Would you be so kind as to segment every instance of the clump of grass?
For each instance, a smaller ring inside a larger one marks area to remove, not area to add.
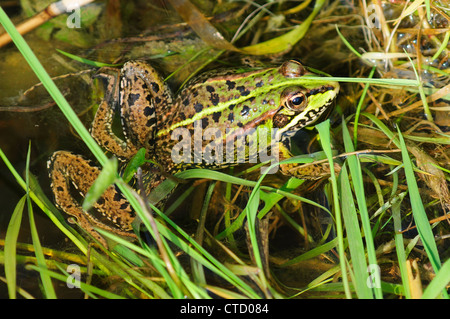
[[[418,185],[424,185],[418,177],[428,174],[421,165],[411,162],[411,142],[418,141],[434,145],[450,143],[447,135],[425,137],[389,128],[376,116],[363,109],[373,87],[402,87],[418,96],[430,121],[434,118],[419,75],[420,61],[413,61],[405,54],[401,63],[390,60],[397,69],[409,65],[415,77],[411,79],[372,78],[382,73],[380,65],[371,61],[375,55],[356,54],[371,66],[368,78],[351,77],[329,78],[342,82],[365,84],[356,108],[356,114],[342,119],[342,123],[332,131],[328,120],[316,126],[325,158],[331,167],[339,166],[339,170],[331,173],[330,181],[325,188],[330,207],[326,207],[294,193],[303,182],[291,178],[280,187],[264,186],[265,174],[254,181],[214,171],[196,169],[178,173],[176,177],[183,179],[205,178],[227,184],[227,198],[231,201],[231,184],[250,189],[247,204],[233,220],[229,214],[225,214],[225,228],[217,234],[210,234],[205,226],[206,215],[216,183],[212,182],[207,188],[196,233],[194,238],[157,208],[147,203],[118,175],[115,163],[107,158],[91,137],[21,37],[17,34],[0,7],[0,20],[72,125],[103,167],[105,181],[100,180],[100,190],[114,181],[129,201],[157,244],[150,246],[144,242],[132,243],[106,232],[99,230],[102,235],[117,244],[112,252],[92,247],[69,225],[38,188],[31,174],[24,181],[0,149],[0,155],[26,194],[18,203],[12,217],[5,242],[4,262],[9,296],[14,297],[18,293],[25,297],[32,297],[15,285],[15,263],[24,261],[26,256],[18,254],[17,236],[22,212],[27,204],[32,230],[34,258],[29,268],[40,273],[43,295],[48,298],[57,297],[51,286],[51,278],[62,281],[70,279],[90,298],[186,298],[209,298],[212,294],[226,298],[290,297],[305,296],[312,297],[381,298],[394,295],[404,298],[420,296],[425,298],[448,297],[446,290],[450,279],[450,262],[443,259],[434,238],[427,212],[428,204]],[[258,232],[258,221],[274,210],[278,210],[288,224],[304,237],[314,248],[275,266],[287,270],[306,260],[311,260],[318,256],[337,256],[337,263],[303,286],[278,288],[270,274],[264,271],[266,258]],[[34,223],[31,201],[44,211],[81,251],[86,258],[43,249],[40,245]],[[332,216],[332,222],[319,240],[308,234],[304,225],[300,225],[279,205],[284,198],[292,202],[313,205]],[[236,231],[244,226],[247,219],[250,245],[256,267],[251,267],[237,254],[224,245],[223,238],[233,244]],[[415,250],[426,256],[420,265],[429,261],[436,275],[424,290],[420,285],[414,285],[411,270]],[[120,291],[112,292],[92,285],[90,281],[93,275],[104,277],[120,277]],[[381,149],[357,149],[362,143],[370,144],[361,132],[369,132],[386,141]],[[402,233],[405,215],[412,215],[418,233],[413,239],[407,238]],[[205,269],[235,288],[228,289],[210,284]],[[213,242],[231,262],[224,262],[205,247],[204,242]],[[386,175],[391,176],[391,185],[386,186],[385,181],[370,169],[378,166],[388,169]],[[81,282],[69,271],[73,259],[78,264],[86,280]],[[386,259],[399,270],[399,278],[387,277]],[[345,153],[336,156],[332,137],[338,137],[343,143]],[[180,252],[191,259],[189,274],[178,256]],[[312,162],[307,156],[298,156],[286,162],[301,163]],[[382,117],[389,120],[400,114],[400,110],[388,113],[380,109]],[[49,258],[50,254],[58,254],[64,262],[57,262]],[[389,153],[385,146],[389,142],[396,147]],[[177,185],[169,180],[164,186],[170,189]],[[400,126],[405,127],[404,118],[395,118]],[[385,249],[390,247],[394,253],[387,258]],[[328,241],[328,235],[336,229],[336,236]],[[388,30],[387,22],[383,20],[381,30]],[[441,45],[435,56],[447,50]],[[375,195],[368,192],[368,186],[375,188]],[[188,196],[189,189],[180,199]]]

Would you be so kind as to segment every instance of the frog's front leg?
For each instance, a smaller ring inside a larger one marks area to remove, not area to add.
[[[93,124],[91,129],[91,133],[98,143],[117,156],[122,159],[129,159],[136,154],[139,148],[143,147],[148,150],[152,150],[154,137],[156,133],[157,127],[158,117],[165,115],[164,105],[170,105],[172,102],[172,96],[170,90],[165,84],[163,80],[153,68],[147,64],[141,61],[131,61],[124,64],[120,72],[119,89],[116,84],[109,80],[108,89],[116,97],[118,93],[118,104],[125,140],[120,139],[112,130],[112,125],[114,113],[113,100],[111,97],[107,97],[100,105],[96,113]]]
[[[281,171],[284,175],[293,176],[301,179],[316,180],[326,177],[330,175],[330,167],[327,161],[326,163],[319,163],[321,164],[313,163],[302,164],[300,163],[280,164]],[[279,149],[280,161],[293,157],[289,150],[283,143],[279,143]],[[335,164],[335,171],[339,172],[340,168],[339,165]]]
[[[100,173],[100,169],[82,157],[65,151],[58,151],[53,154],[48,163],[48,167],[51,181],[51,187],[53,191],[56,204],[69,215],[76,218],[80,226],[106,247],[108,247],[105,239],[93,228],[95,227],[107,230],[119,235],[135,238],[131,224],[134,219],[135,214],[129,203],[118,190],[114,186],[110,186],[104,193],[91,210],[87,211],[83,210],[80,204],[74,197],[74,191],[78,191],[83,198],[91,186]]]

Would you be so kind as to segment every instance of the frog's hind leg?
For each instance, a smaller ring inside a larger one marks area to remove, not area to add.
[[[100,76],[107,80],[107,85],[105,97],[98,107],[91,127],[90,132],[94,139],[103,147],[121,159],[128,159],[135,155],[138,150],[126,134],[124,134],[126,140],[123,140],[114,133],[112,129],[113,120],[115,112],[115,106],[117,103],[118,88],[117,81],[117,77],[109,74],[103,74]]]
[[[296,177],[300,179],[313,180],[319,180],[325,177],[330,176],[331,172],[328,162],[321,163],[310,163],[304,164],[294,163],[284,164],[280,164],[280,168],[281,172],[285,175],[292,176]],[[279,146],[280,161],[291,158],[292,156],[291,152],[282,144],[284,143],[279,143],[278,148]],[[339,173],[341,168],[339,164],[334,163],[334,169],[337,175]]]
[[[172,99],[170,90],[165,84],[163,80],[153,68],[144,62],[139,61],[126,62],[120,72],[119,88],[117,85],[117,79],[109,79],[107,91],[109,94],[100,105],[96,113],[91,130],[91,134],[97,141],[101,145],[120,158],[125,160],[130,158],[135,155],[139,148],[143,147],[151,151],[154,146],[153,142],[157,131],[157,115],[161,116],[164,112],[164,105],[171,105]],[[118,110],[121,118],[124,140],[120,139],[112,130],[112,125],[114,113],[114,100],[118,96],[117,102]]]
[[[106,247],[108,246],[105,240],[99,233],[94,230],[95,227],[107,230],[119,235],[135,238],[131,224],[134,219],[135,214],[127,200],[122,195],[114,186],[110,186],[100,198],[91,210],[85,211],[73,196],[73,189],[71,189],[71,185],[84,197],[93,183],[100,173],[100,169],[82,157],[65,151],[58,151],[53,154],[48,163],[51,185],[54,195],[56,204],[69,215],[76,218],[80,226]],[[94,211],[99,214],[95,217]]]
[[[157,123],[161,120],[162,114],[167,115],[168,110],[167,107],[172,105],[172,94],[169,88],[165,83],[164,80],[153,67],[142,61],[130,61],[125,63],[121,71],[119,102],[123,127],[125,133],[131,135],[129,138],[134,140],[141,147],[145,147],[148,151],[153,147],[153,143],[157,132]]]

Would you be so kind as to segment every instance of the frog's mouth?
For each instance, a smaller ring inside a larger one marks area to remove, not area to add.
[[[295,135],[295,132],[304,127],[313,123],[322,116],[325,110],[329,108],[329,105],[325,105],[317,109],[313,109],[304,114],[300,120],[293,126],[289,127],[289,130],[283,130],[283,134],[288,134],[291,130]],[[281,129],[287,126],[290,122],[294,120],[295,116],[296,115],[276,114],[273,119],[273,127],[276,128]]]
[[[298,121],[298,122],[295,126],[291,128],[295,131],[311,124],[318,120],[325,111],[329,108],[329,104],[327,104],[317,109],[311,110],[306,113],[302,119]]]

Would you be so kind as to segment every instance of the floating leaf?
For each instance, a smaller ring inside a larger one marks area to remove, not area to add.
[[[278,37],[253,45],[242,48],[237,48],[227,40],[223,36],[209,21],[189,0],[170,0],[169,1],[178,13],[189,25],[199,37],[209,45],[215,48],[223,50],[238,51],[244,54],[261,55],[278,53],[288,50],[294,46],[297,42],[303,38],[312,22],[324,4],[326,0],[317,0],[314,7],[313,11],[303,23],[297,26],[292,30]]]

